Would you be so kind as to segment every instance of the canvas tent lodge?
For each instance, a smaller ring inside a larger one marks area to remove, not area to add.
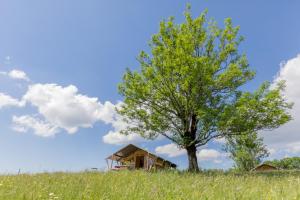
[[[270,171],[274,171],[278,170],[278,168],[274,166],[264,163],[262,164],[261,164],[252,169],[251,171],[263,172]]]
[[[153,154],[132,144],[130,144],[123,148],[106,158],[107,166],[109,170],[113,170],[134,169],[143,169],[148,170],[155,169],[159,169],[176,168],[176,164],[173,163]]]

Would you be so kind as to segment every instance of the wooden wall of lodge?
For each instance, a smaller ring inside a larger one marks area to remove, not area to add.
[[[139,156],[144,156],[144,169],[148,169],[149,166],[150,168],[148,161],[149,163],[149,159],[148,158],[152,159],[154,163],[153,164],[154,166],[152,167],[161,168],[166,168],[170,167],[170,164],[159,158],[145,151],[141,150],[137,150],[132,154],[127,157],[120,160],[121,163],[124,164],[127,162],[132,163],[134,163],[134,167],[136,167],[136,157]]]

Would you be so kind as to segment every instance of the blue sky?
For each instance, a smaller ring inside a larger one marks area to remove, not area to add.
[[[234,25],[241,25],[241,33],[246,39],[239,49],[247,55],[252,68],[257,72],[256,78],[245,87],[249,90],[257,88],[264,80],[287,79],[287,98],[295,103],[295,121],[271,133],[261,133],[272,152],[271,156],[278,158],[283,156],[300,155],[300,137],[298,133],[297,101],[300,103],[300,91],[296,86],[300,77],[300,26],[298,20],[300,16],[300,2],[295,0],[287,1],[240,1],[236,0],[220,1],[212,0],[208,1],[156,0],[149,1],[141,0],[123,1],[109,0],[88,0],[84,1],[74,0],[1,0],[0,5],[0,94],[0,137],[0,173],[15,172],[19,169],[28,172],[67,170],[72,171],[87,169],[92,167],[105,168],[104,158],[125,144],[128,139],[120,138],[121,145],[103,143],[103,138],[110,130],[112,134],[118,131],[111,106],[123,100],[116,90],[126,67],[138,69],[136,57],[141,50],[148,50],[148,42],[152,34],[157,32],[160,21],[174,15],[177,22],[182,22],[186,2],[191,2],[193,15],[197,16],[207,7],[210,15],[222,26],[224,18],[232,17]],[[232,164],[220,150],[221,141],[215,141],[200,149],[200,166],[206,168],[227,168]],[[178,150],[177,154],[171,145],[161,149],[162,156],[178,164],[182,168],[186,167],[186,156]],[[147,142],[133,136],[130,141],[153,152],[158,148],[171,143],[164,139]],[[73,103],[74,116],[65,114],[70,108],[63,109]],[[65,94],[72,102],[61,101]],[[51,99],[51,106],[45,102],[44,96]],[[46,138],[42,131],[49,133]],[[91,99],[96,96],[99,100]],[[97,113],[90,113],[97,109]]]

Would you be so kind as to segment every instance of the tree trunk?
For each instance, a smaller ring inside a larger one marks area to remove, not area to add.
[[[188,171],[193,172],[198,172],[199,170],[197,159],[196,151],[196,147],[194,144],[186,148],[188,156]]]

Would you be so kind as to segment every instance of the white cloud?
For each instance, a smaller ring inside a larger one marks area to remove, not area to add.
[[[35,84],[30,86],[24,97],[23,95],[23,100],[30,103],[38,109],[38,113],[42,115],[46,122],[56,127],[59,127],[65,130],[71,134],[77,132],[78,128],[83,127],[85,128],[92,127],[95,122],[101,119],[101,113],[103,106],[98,100],[97,98],[92,98],[78,93],[78,89],[72,85],[65,87],[60,86],[56,84]]]
[[[9,77],[13,79],[23,80],[26,81],[30,81],[29,77],[27,75],[24,71],[16,69],[14,69],[8,72],[4,71],[0,71],[0,75],[8,76]]]
[[[12,128],[16,131],[19,132],[26,132],[31,129],[33,130],[36,135],[46,137],[52,136],[59,132],[59,128],[51,124],[34,117],[27,115],[23,115],[23,116],[16,117],[18,116],[13,116],[13,122],[14,124]]]
[[[261,133],[264,138],[265,143],[267,144],[269,148],[273,149],[279,152],[285,151],[288,152],[296,152],[300,153],[300,148],[298,148],[300,143],[300,114],[299,116],[300,110],[300,54],[294,58],[289,60],[281,65],[280,71],[276,77],[275,76],[274,83],[275,83],[281,80],[286,80],[286,87],[284,93],[285,98],[290,102],[294,102],[294,106],[291,112],[293,119],[292,121],[273,131],[269,132],[265,132]]]
[[[169,157],[176,157],[181,156],[186,154],[186,150],[184,149],[180,149],[176,144],[172,143],[165,145],[156,147],[155,152],[159,154],[164,154],[168,156]]]
[[[15,69],[7,73],[8,76],[13,79],[18,79],[28,81],[30,80],[24,71],[19,70]]]
[[[19,101],[19,100],[12,97],[6,94],[2,93],[0,93],[0,108],[4,107],[13,106],[18,107],[22,107],[26,104],[25,103],[24,101]]]
[[[228,158],[228,157],[227,153],[222,153],[214,149],[199,149],[197,153],[197,157],[199,161],[199,162],[206,161],[212,162],[216,164],[220,164],[221,163]],[[185,149],[180,149],[176,144],[172,143],[171,144],[167,144],[162,146],[159,146],[155,148],[155,152],[159,154],[165,155],[171,158],[180,156],[188,154],[187,153]]]
[[[270,154],[270,156],[275,155],[273,154],[277,153],[276,149],[267,147],[267,150]]]
[[[208,161],[216,163],[214,164],[219,164],[223,162],[224,159],[228,158],[228,156],[226,153],[222,153],[214,149],[209,149],[206,148],[198,150],[197,155],[197,157],[200,162],[203,161]],[[155,152],[159,154],[166,155],[169,157],[176,157],[184,155],[188,154],[187,153],[185,149],[180,149],[176,144],[172,143],[165,145],[156,147]]]
[[[106,135],[104,135],[102,139],[104,143],[111,144],[120,145],[139,142],[145,141],[142,137],[134,133],[127,135],[121,134],[120,131],[126,128],[128,125],[127,123],[123,121],[122,117],[117,113],[116,108],[120,107],[122,103],[123,102],[120,102],[115,105],[109,102],[105,102],[101,113],[101,117],[104,122],[111,125],[113,129],[113,130],[109,131]]]
[[[25,132],[32,130],[36,135],[48,137],[48,136],[52,136],[63,130],[67,131],[67,133],[72,134],[77,132],[79,128],[90,128],[97,122],[101,121],[112,126],[112,129],[107,134],[103,136],[103,141],[106,143],[119,145],[133,142],[143,141],[142,137],[136,134],[124,135],[119,132],[128,125],[123,121],[121,116],[117,114],[115,108],[121,105],[122,101],[115,105],[108,101],[103,104],[96,98],[80,94],[74,85],[70,85],[65,87],[55,84],[34,84],[29,86],[29,87],[22,99],[22,106],[26,102],[37,108],[39,114],[34,116],[26,115],[18,117],[14,116],[13,119],[13,130],[20,132]],[[16,100],[3,96],[3,100],[6,97],[6,101],[13,105],[21,105],[21,103]],[[1,105],[1,94],[0,96],[0,107]]]
[[[212,161],[218,160],[224,155],[218,151],[214,149],[201,149],[201,150],[197,152],[197,156],[200,161],[210,161],[214,160]]]
[[[132,143],[140,142],[144,140],[142,137],[134,133],[132,134],[126,135],[122,134],[118,131],[110,131],[105,135],[103,137],[103,142],[109,144],[122,145]]]
[[[300,141],[296,141],[298,142],[292,142],[287,144],[285,149],[286,151],[286,152],[295,154],[299,154],[300,152]]]
[[[122,144],[144,141],[142,137],[136,134],[124,135],[120,133],[121,130],[126,128],[128,124],[123,121],[121,116],[116,113],[115,108],[121,105],[122,102],[117,103],[116,105],[108,101],[103,104],[94,97],[90,97],[78,93],[78,89],[73,85],[65,87],[55,84],[34,84],[29,86],[25,95],[23,96],[22,101],[15,99],[6,94],[0,93],[0,108],[7,106],[24,106],[27,102],[38,109],[38,115],[31,116],[29,115],[18,116],[20,117],[14,116],[12,120],[14,124],[13,129],[19,132],[26,132],[32,129],[35,134],[42,136],[52,136],[62,130],[66,131],[70,134],[77,132],[79,128],[91,128],[95,122],[101,121],[112,126],[112,129],[102,138],[105,143],[121,145]],[[4,75],[13,79],[30,80],[24,71],[15,69],[8,72],[0,71],[0,75]]]

